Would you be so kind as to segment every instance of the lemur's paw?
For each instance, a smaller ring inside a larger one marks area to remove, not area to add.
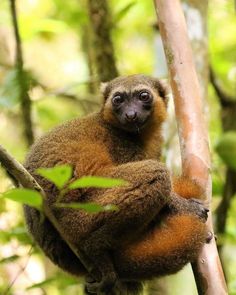
[[[206,243],[210,243],[213,238],[217,238],[216,237],[211,231],[208,231],[207,234],[206,239]]]

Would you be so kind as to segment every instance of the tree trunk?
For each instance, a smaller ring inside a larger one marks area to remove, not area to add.
[[[184,0],[181,5],[185,15],[187,25],[188,35],[194,55],[194,61],[201,89],[201,97],[207,97],[208,83],[208,52],[207,17],[208,1],[202,1]],[[169,103],[169,115],[170,119],[167,123],[167,137],[166,164],[171,170],[179,172],[180,154],[177,135],[176,124],[174,116],[174,110],[172,99]],[[169,277],[162,283],[162,279],[153,280],[148,294],[153,295],[160,294],[158,290],[160,285],[163,295],[167,295],[170,293],[167,286],[177,286],[179,280],[181,280],[183,275],[192,270],[188,269],[183,272],[177,274],[177,278]],[[162,78],[167,76],[166,67],[166,60],[163,56],[163,48],[158,26],[155,26],[158,30],[157,36],[155,38],[156,58],[157,68],[155,68],[155,75]],[[171,294],[179,294],[182,290],[175,290],[175,288],[171,288]],[[193,287],[185,285],[183,292],[192,292],[192,290],[187,290],[187,288]],[[162,288],[164,284],[165,288]]]
[[[169,70],[170,72],[171,84],[175,101],[175,106],[181,149],[183,174],[197,181],[202,187],[207,197],[209,204],[211,203],[211,180],[209,172],[210,168],[210,157],[209,152],[207,130],[204,123],[203,112],[203,106],[201,96],[201,92],[193,61],[193,57],[187,35],[186,26],[179,1],[163,0],[155,0],[160,29],[162,37]],[[227,294],[227,289],[223,274],[216,247],[215,240],[214,239],[208,244],[204,245],[197,262],[193,264],[193,268],[199,294],[207,294],[211,295],[220,294]],[[207,224],[209,231],[213,232],[212,218],[210,213]]]
[[[96,62],[97,73],[99,78],[100,82],[104,82],[112,79],[118,76],[118,71],[116,67],[114,54],[114,50],[111,35],[111,28],[112,30],[111,19],[108,4],[106,0],[88,0],[89,12],[91,24],[93,31],[93,48],[95,48]]]

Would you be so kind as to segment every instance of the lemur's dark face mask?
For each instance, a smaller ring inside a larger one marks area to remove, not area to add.
[[[132,92],[134,93],[121,92],[123,93],[118,92],[113,95],[112,100],[112,107],[114,114],[116,118],[119,122],[121,128],[129,132],[137,133],[145,126],[149,119],[152,113],[153,107],[153,98],[151,93],[145,89],[141,90]]]

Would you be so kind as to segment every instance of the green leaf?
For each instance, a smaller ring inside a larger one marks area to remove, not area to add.
[[[125,16],[129,11],[136,3],[136,1],[133,1],[129,3],[119,10],[114,17],[114,23],[116,24],[121,21],[122,18],[125,17]]]
[[[13,189],[6,192],[1,195],[2,198],[6,198],[14,201],[34,207],[40,210],[42,205],[42,197],[40,193],[36,191],[30,189],[20,188],[15,188],[17,189]]]
[[[31,239],[27,231],[26,232],[26,228],[22,226],[19,226],[12,229],[9,229],[5,231],[1,230],[0,233],[0,243],[3,244],[8,243],[12,240],[10,239],[16,239],[22,244],[31,244]]]
[[[20,258],[21,257],[17,255],[13,255],[8,257],[7,257],[0,260],[0,265],[3,264],[13,262]]]
[[[216,147],[216,150],[219,155],[225,163],[226,165],[232,169],[236,170],[236,132],[231,131],[224,134],[223,134],[218,143]]]
[[[5,78],[0,89],[0,106],[2,106],[6,108],[10,108],[14,106],[19,103],[21,94],[19,76],[18,70],[17,69],[13,69],[8,72],[8,73]],[[24,70],[21,74],[21,79],[23,79],[25,84],[26,85],[28,89],[29,84],[32,80],[32,74],[28,71]]]
[[[12,69],[14,70],[10,70],[6,76],[2,84],[2,86],[0,90],[0,106],[7,107],[5,108],[10,108],[17,104],[19,101],[20,92],[20,88],[18,80],[18,74],[16,69]]]
[[[57,166],[50,168],[41,168],[37,169],[37,173],[55,184],[59,189],[62,189],[64,185],[68,182],[72,175],[72,167],[68,165],[59,165],[61,166]]]
[[[57,272],[55,275],[57,282],[57,287],[61,289],[59,290],[67,289],[68,286],[72,286],[74,285],[78,286],[78,284],[83,284],[84,282],[83,278],[81,277],[75,277],[77,278],[68,275],[68,274],[60,272]]]
[[[56,281],[56,277],[52,277],[52,278],[47,279],[38,283],[32,285],[26,288],[27,291],[32,289],[41,288],[51,284],[52,282]]]
[[[89,187],[106,188],[110,188],[120,186],[129,184],[127,182],[121,179],[117,179],[101,177],[93,176],[85,176],[83,177],[78,179],[71,183],[68,187],[71,189],[82,188]]]
[[[52,37],[57,34],[59,34],[65,32],[68,27],[66,23],[62,21],[48,18],[38,18],[34,16],[30,15],[25,15],[20,18],[20,24],[19,24],[21,32],[22,39],[26,40],[34,37],[38,35],[42,35],[40,37],[47,36],[43,34],[48,34],[48,37]]]
[[[56,207],[65,208],[78,209],[83,210],[89,213],[97,213],[107,211],[115,211],[119,210],[117,206],[111,204],[103,206],[96,203],[91,202],[89,203],[81,203],[73,202],[71,203],[61,203],[55,204]]]

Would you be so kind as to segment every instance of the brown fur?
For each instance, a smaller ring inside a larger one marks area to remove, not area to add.
[[[73,190],[66,195],[64,201],[96,202],[102,205],[113,204],[119,206],[119,211],[105,212],[92,215],[83,211],[68,209],[54,209],[55,215],[63,228],[71,238],[72,242],[82,251],[86,252],[90,264],[101,272],[102,277],[117,272],[120,279],[124,281],[135,280],[139,281],[157,276],[173,273],[182,268],[186,263],[195,259],[206,237],[206,230],[203,220],[198,217],[200,209],[198,204],[194,204],[173,194],[169,172],[158,160],[160,156],[162,143],[161,126],[166,117],[166,105],[165,92],[159,81],[142,75],[115,79],[106,85],[104,92],[105,103],[101,111],[81,119],[75,119],[56,128],[37,141],[31,149],[26,159],[25,166],[45,190],[50,205],[54,203],[58,193],[54,185],[36,174],[35,170],[40,167],[51,167],[64,163],[71,164],[74,169],[74,180],[84,175],[95,175],[122,178],[128,181],[130,185],[109,189],[97,189],[93,188]],[[129,133],[119,128],[118,121],[114,118],[109,100],[112,91],[118,86],[131,89],[141,84],[149,87],[154,95],[154,103],[152,115],[146,127],[138,134]],[[25,212],[26,220],[30,231],[39,245],[50,259],[63,269],[75,275],[86,274],[85,269],[47,219],[40,223],[40,215],[35,209],[25,206]],[[200,193],[189,181],[178,180],[174,182],[174,191],[184,198],[198,197]]]

